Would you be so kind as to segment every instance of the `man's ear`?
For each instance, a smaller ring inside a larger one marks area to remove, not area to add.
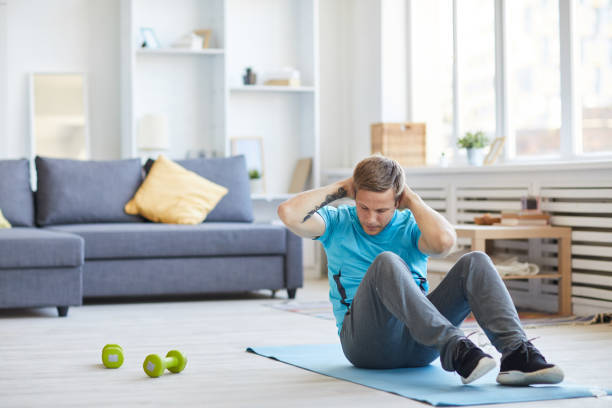
[[[395,201],[396,203],[396,209],[400,207],[406,188],[406,184],[404,184],[398,194]]]

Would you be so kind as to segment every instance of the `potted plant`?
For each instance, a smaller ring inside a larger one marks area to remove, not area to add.
[[[250,183],[251,193],[255,194],[260,193],[263,191],[263,184],[261,174],[258,169],[251,169],[248,173],[250,181]]]
[[[480,166],[483,164],[484,156],[484,148],[489,144],[489,140],[482,131],[476,131],[475,133],[467,132],[464,137],[460,138],[457,143],[459,147],[466,148],[468,159],[468,161],[471,165]]]

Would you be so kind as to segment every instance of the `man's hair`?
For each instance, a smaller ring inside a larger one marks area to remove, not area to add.
[[[376,192],[384,192],[391,188],[394,190],[395,201],[399,200],[403,191],[405,183],[405,177],[404,172],[401,166],[396,160],[380,155],[374,155],[361,160],[356,166],[353,172],[354,193],[361,189]]]

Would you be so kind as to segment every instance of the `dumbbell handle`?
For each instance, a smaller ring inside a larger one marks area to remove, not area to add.
[[[178,361],[176,357],[163,357],[162,360],[166,368],[178,366]]]

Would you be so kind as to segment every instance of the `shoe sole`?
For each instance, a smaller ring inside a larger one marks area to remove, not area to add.
[[[489,357],[482,357],[474,369],[467,378],[460,377],[463,384],[468,384],[478,379],[483,376],[497,366],[494,359]]]
[[[496,380],[499,384],[506,385],[525,386],[535,384],[556,384],[561,382],[565,376],[562,371],[558,366],[552,367],[528,373],[513,370],[499,373]]]

